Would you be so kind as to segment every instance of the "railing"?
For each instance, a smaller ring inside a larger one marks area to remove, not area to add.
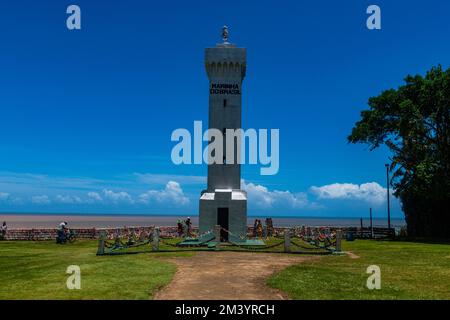
[[[389,238],[391,239],[395,237],[395,229],[393,228],[377,227],[369,228],[371,227],[348,227],[344,229],[346,234],[352,234],[354,238],[367,239],[376,239]]]
[[[329,229],[303,228],[296,228],[284,229],[283,235],[279,234],[273,237],[263,239],[267,242],[259,238],[250,239],[243,235],[237,235],[217,225],[215,228],[205,233],[197,235],[197,238],[186,237],[176,241],[177,237],[162,237],[158,227],[154,228],[151,233],[145,233],[137,234],[133,232],[124,234],[115,233],[114,238],[108,237],[105,231],[101,232],[98,244],[97,255],[108,255],[132,253],[149,252],[186,251],[212,250],[219,251],[245,251],[281,253],[326,254],[341,252],[342,230],[333,231]],[[226,233],[229,241],[222,241],[222,233]],[[143,247],[143,250],[134,250],[138,247]]]

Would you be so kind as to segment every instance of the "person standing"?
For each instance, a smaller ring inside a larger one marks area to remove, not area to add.
[[[183,229],[182,220],[179,219],[177,222],[177,227],[178,237],[182,237],[183,233]]]
[[[57,232],[57,243],[65,243],[67,234],[67,227],[68,223],[65,221],[59,224]]]
[[[191,228],[192,224],[190,218],[191,217],[187,217],[186,221],[185,222],[187,230],[187,236],[191,236]]]
[[[1,227],[0,232],[0,240],[4,240],[6,237],[7,230],[7,226],[6,221],[4,221]]]
[[[262,238],[263,236],[263,226],[260,220],[258,218],[257,227],[257,236],[258,238]]]

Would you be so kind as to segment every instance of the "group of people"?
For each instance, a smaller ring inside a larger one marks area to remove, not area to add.
[[[191,236],[192,232],[192,223],[189,216],[186,220],[179,219],[177,222],[177,232],[179,237],[180,237],[184,236],[182,235]]]
[[[255,219],[253,231],[253,236],[256,238],[262,238],[271,237],[273,234],[273,223],[272,218],[266,218],[264,227],[260,219]],[[177,234],[179,237],[188,236],[186,237],[192,236],[192,223],[190,217],[186,217],[188,218],[184,220],[180,219],[177,220]]]
[[[68,236],[70,231],[69,230],[67,226],[69,224],[65,221],[60,223],[57,229],[57,243],[62,243],[66,242]],[[0,240],[2,240],[6,239],[6,234],[8,229],[7,226],[6,221],[4,221],[1,226],[0,229]]]
[[[253,230],[253,236],[256,238],[264,238],[269,237],[273,235],[273,223],[272,218],[266,218],[265,221],[265,229],[260,219],[255,219]]]
[[[273,225],[272,218],[266,218],[265,221],[265,228],[264,228],[260,219],[255,219],[253,231],[253,236],[260,238],[268,237],[272,236],[273,232]],[[177,222],[177,232],[179,237],[192,235],[192,223],[190,217],[184,220],[180,219]],[[65,243],[69,234],[68,222],[64,221],[58,225],[57,234],[57,243]],[[5,239],[7,230],[6,222],[3,222],[0,229],[0,240]]]

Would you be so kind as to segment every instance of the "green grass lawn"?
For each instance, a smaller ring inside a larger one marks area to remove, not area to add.
[[[292,266],[269,278],[268,285],[285,291],[294,299],[450,299],[450,245],[440,244],[428,244],[404,242],[384,241],[357,240],[353,242],[343,242],[343,249],[361,257],[357,259],[352,259],[347,256],[325,256],[318,260]],[[371,276],[365,272],[369,265],[378,265],[381,270],[381,290],[369,290],[366,285],[367,278]]]
[[[72,244],[58,245],[53,241],[34,242],[28,241],[1,241],[0,246],[0,299],[151,299],[154,293],[161,287],[170,282],[176,270],[175,265],[158,258],[161,254],[138,254],[114,256],[96,256],[97,246],[97,241],[78,241]],[[81,290],[67,290],[66,282],[69,275],[65,271],[69,265],[78,265],[81,270]],[[186,255],[190,253],[170,253],[163,256],[167,257],[173,255]]]
[[[158,289],[170,282],[176,270],[174,265],[160,258],[174,256],[188,256],[193,254],[188,252],[137,254],[110,256],[96,256],[97,241],[78,241],[72,244],[57,245],[52,241],[37,242],[25,241],[1,241],[0,246],[0,299],[151,299]],[[268,279],[268,285],[286,291],[293,299],[450,299],[450,245],[383,241],[356,240],[355,242],[343,242],[343,249],[361,257],[354,260],[347,256],[322,256],[318,259],[289,267]],[[65,271],[69,265],[78,265],[81,269],[81,290],[67,290],[66,283],[68,276]],[[365,282],[369,276],[366,272],[367,267],[374,264],[381,268],[381,290],[368,290]],[[278,239],[272,239],[266,243],[277,243]]]

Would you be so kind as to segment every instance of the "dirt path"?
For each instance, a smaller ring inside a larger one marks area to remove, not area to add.
[[[358,259],[361,257],[357,255],[352,252],[348,251],[344,253],[348,254],[346,255],[348,256],[352,259]]]
[[[270,288],[265,285],[267,278],[273,273],[293,264],[297,264],[307,260],[315,259],[319,257],[311,257],[294,255],[238,252],[199,252],[191,257],[180,257],[167,259],[177,265],[177,271],[171,283],[156,294],[155,299],[191,299],[195,300],[216,299],[230,300],[257,299],[269,299],[274,300],[289,298],[278,290]]]

